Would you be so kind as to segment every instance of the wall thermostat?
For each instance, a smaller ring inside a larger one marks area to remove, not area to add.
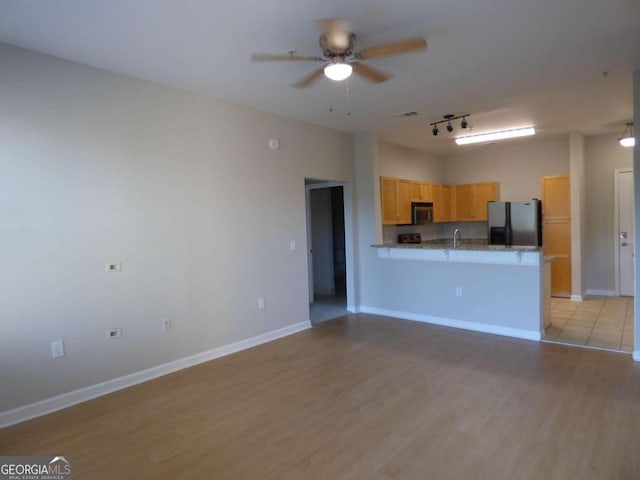
[[[273,150],[275,150],[279,149],[280,145],[280,143],[278,139],[270,139],[268,142],[268,147]]]

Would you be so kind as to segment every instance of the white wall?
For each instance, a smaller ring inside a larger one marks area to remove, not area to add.
[[[380,156],[380,175],[436,183],[442,182],[444,177],[443,161],[440,157],[390,143],[381,141],[379,142]]]
[[[497,181],[500,185],[500,200],[517,201],[541,197],[541,176],[564,174],[569,173],[569,145],[568,138],[543,140],[537,139],[529,140],[519,139],[503,144],[490,145],[466,152],[460,147],[460,153],[444,157],[445,183],[459,184],[489,181]]]
[[[620,133],[586,137],[585,146],[586,170],[586,235],[584,248],[585,258],[585,283],[587,289],[599,293],[613,294],[615,287],[614,268],[614,205],[614,170],[618,168],[631,168],[633,163],[633,149],[620,146],[618,139]]]
[[[354,177],[352,136],[7,46],[0,48],[0,234],[2,245],[0,348],[1,411],[308,320],[307,266],[305,248],[289,251],[289,241],[306,244],[304,177],[351,181]],[[64,338],[67,356],[53,360],[50,355],[50,341]],[[124,329],[121,340],[105,340],[106,331],[114,326]],[[122,273],[105,273],[105,263],[124,262]],[[173,317],[173,332],[161,333],[161,319]],[[279,138],[282,146],[277,152],[267,149],[268,138]],[[266,309],[257,311],[256,298],[265,297]]]

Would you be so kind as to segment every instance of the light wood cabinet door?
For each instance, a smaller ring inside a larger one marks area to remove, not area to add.
[[[453,190],[450,185],[431,184],[431,192],[434,211],[434,223],[440,223],[452,221],[452,204],[453,196],[452,192]]]
[[[497,200],[497,193],[498,189],[497,182],[484,182],[480,183],[455,185],[455,221],[487,221],[487,202]]]
[[[455,221],[474,221],[474,212],[475,184],[462,184],[454,186],[455,196]]]
[[[474,201],[474,221],[488,221],[488,209],[487,205],[489,201],[498,201],[498,186],[497,182],[484,182],[475,184]]]
[[[431,184],[430,183],[411,181],[411,202],[432,202]]]
[[[562,175],[558,176],[546,176],[542,178],[543,239],[543,244],[545,255],[557,257],[551,264],[551,295],[556,296],[566,297],[571,295],[572,287],[571,264],[571,248],[570,181],[569,175]]]
[[[387,225],[404,224],[411,223],[411,181],[389,177],[380,177],[381,187],[381,194],[382,214],[383,224]]]
[[[381,185],[382,220],[384,224],[397,224],[397,206],[396,208],[397,200],[396,201],[397,193],[397,183],[395,178],[381,177],[380,181]]]
[[[411,215],[411,182],[408,180],[397,179],[397,215],[398,221],[395,223],[402,224],[408,224],[412,222]]]

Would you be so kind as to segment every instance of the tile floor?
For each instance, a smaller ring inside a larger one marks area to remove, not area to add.
[[[313,325],[332,319],[346,315],[349,313],[346,308],[346,296],[336,295],[326,295],[314,294],[314,302],[310,304],[310,320]]]
[[[562,298],[552,298],[551,307],[552,325],[547,329],[544,340],[554,342],[595,347],[629,352],[633,351],[634,325],[634,312],[633,297],[589,297],[581,302],[575,302]]]

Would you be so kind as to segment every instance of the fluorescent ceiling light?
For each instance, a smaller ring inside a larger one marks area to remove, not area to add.
[[[463,145],[475,143],[479,143],[511,138],[534,135],[536,132],[534,127],[528,127],[522,128],[479,134],[455,138],[455,142],[459,145]]]
[[[341,81],[347,78],[352,75],[353,68],[350,64],[344,63],[331,63],[324,68],[324,74],[330,79],[336,81]]]

